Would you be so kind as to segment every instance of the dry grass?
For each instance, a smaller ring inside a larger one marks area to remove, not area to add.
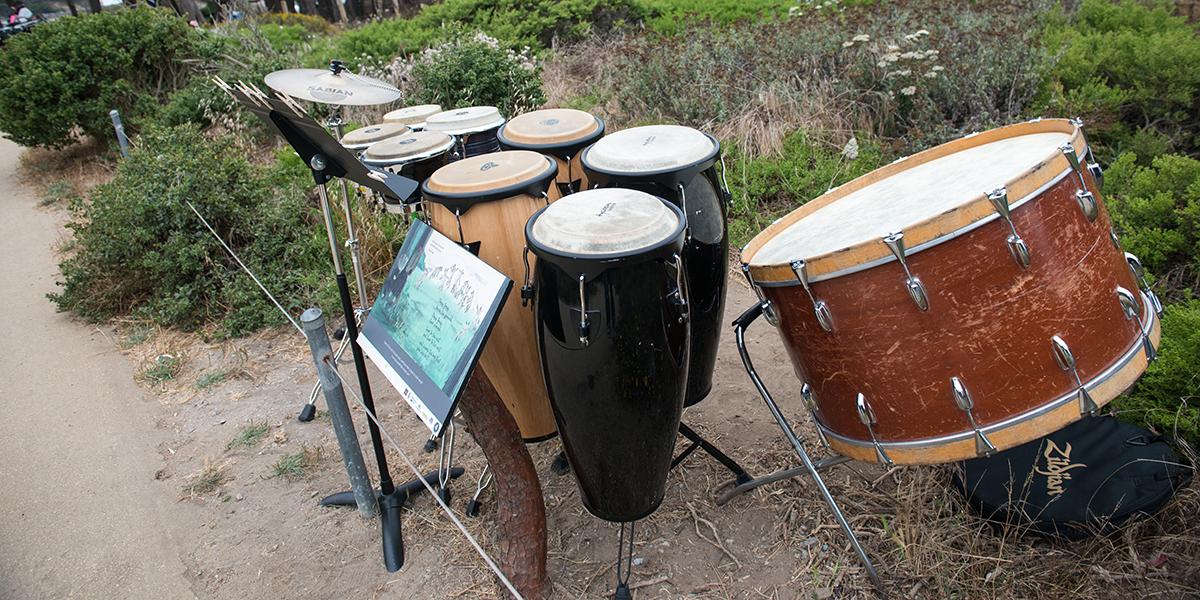
[[[226,464],[206,461],[204,467],[199,471],[187,477],[187,483],[183,486],[181,499],[193,499],[210,494],[218,489],[231,479],[225,471]]]
[[[19,173],[22,183],[31,187],[44,197],[52,186],[65,184],[75,193],[86,197],[87,192],[97,185],[111,179],[115,166],[104,144],[86,138],[83,142],[58,150],[32,148],[25,150],[20,159],[21,164]]]

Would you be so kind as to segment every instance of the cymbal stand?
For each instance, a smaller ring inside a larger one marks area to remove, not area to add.
[[[350,249],[352,265],[359,303],[353,314],[357,325],[361,326],[370,307],[359,243],[351,210],[349,188],[344,178],[338,178],[347,234],[345,246]],[[308,401],[299,413],[298,420],[302,422],[310,422],[316,415],[316,401],[320,394],[320,383],[318,382],[311,391]],[[325,126],[333,132],[339,141],[344,134],[344,122],[339,114],[335,114],[326,119]],[[348,336],[343,335],[333,357],[335,364],[340,360],[349,345]]]
[[[804,469],[816,484],[821,495],[845,534],[875,587],[881,596],[886,598],[887,594],[881,580],[872,563],[842,511],[830,492],[818,470],[817,464],[810,458],[801,441],[755,371],[745,343],[745,331],[763,312],[763,305],[759,303],[746,311],[733,322],[737,347],[744,366],[756,389],[762,397],[774,418],[803,464]],[[829,466],[837,462],[824,465]]]

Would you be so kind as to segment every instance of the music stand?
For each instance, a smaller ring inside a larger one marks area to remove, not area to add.
[[[321,206],[342,307],[346,317],[346,330],[355,366],[364,408],[373,416],[376,412],[364,357],[357,341],[358,334],[354,309],[338,246],[333,216],[325,185],[332,178],[348,178],[383,195],[399,199],[407,197],[417,188],[417,182],[400,176],[370,168],[360,162],[300,107],[287,97],[271,98],[255,86],[241,82],[231,85],[218,78],[214,78],[215,83],[259,118],[288,142],[311,170]],[[405,563],[401,524],[401,510],[411,490],[423,488],[418,481],[415,488],[411,482],[402,486],[404,493],[398,493],[391,478],[381,434],[377,422],[368,416],[368,426],[379,474],[379,493],[384,561],[389,572],[396,572]]]

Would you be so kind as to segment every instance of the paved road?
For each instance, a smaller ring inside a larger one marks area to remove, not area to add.
[[[54,289],[56,266],[52,251],[62,232],[54,215],[36,207],[37,197],[18,184],[15,174],[21,149],[7,140],[0,140],[0,307],[6,345],[0,353],[0,598],[193,598],[181,555],[186,536],[198,526],[198,515],[191,507],[175,502],[175,488],[154,482],[154,474],[164,464],[155,449],[162,435],[155,430],[151,415],[155,407],[131,379],[131,365],[100,332],[57,312],[44,295]]]

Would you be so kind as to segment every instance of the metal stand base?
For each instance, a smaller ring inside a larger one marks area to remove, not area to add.
[[[404,502],[405,502],[426,489],[419,479],[414,479],[396,486],[394,493]],[[319,506],[356,506],[355,499],[351,491],[332,494],[323,498],[319,502]],[[436,485],[439,480],[439,471],[435,470],[424,474],[423,479],[432,486]],[[463,475],[465,471],[460,467],[453,467],[448,474],[448,479],[456,479]]]
[[[685,424],[680,422],[679,433],[691,442],[679,455],[674,458],[671,464],[672,470],[695,451],[700,449],[726,467],[734,476],[735,484],[740,486],[753,481],[753,479],[740,464],[727,455]]]
[[[844,457],[836,457],[821,462],[821,467],[811,459],[797,435],[755,371],[745,344],[745,329],[763,314],[764,306],[760,303],[743,313],[734,323],[734,329],[737,347],[744,367],[757,390],[763,399],[774,418],[803,464],[803,468],[816,484],[822,497],[830,508],[879,594],[886,599],[887,595],[882,582],[871,561],[846,518],[825,483],[817,469],[830,466],[829,461],[840,460],[845,463]],[[787,478],[790,471],[782,471],[761,479],[754,487]],[[749,482],[741,486],[748,486]]]

